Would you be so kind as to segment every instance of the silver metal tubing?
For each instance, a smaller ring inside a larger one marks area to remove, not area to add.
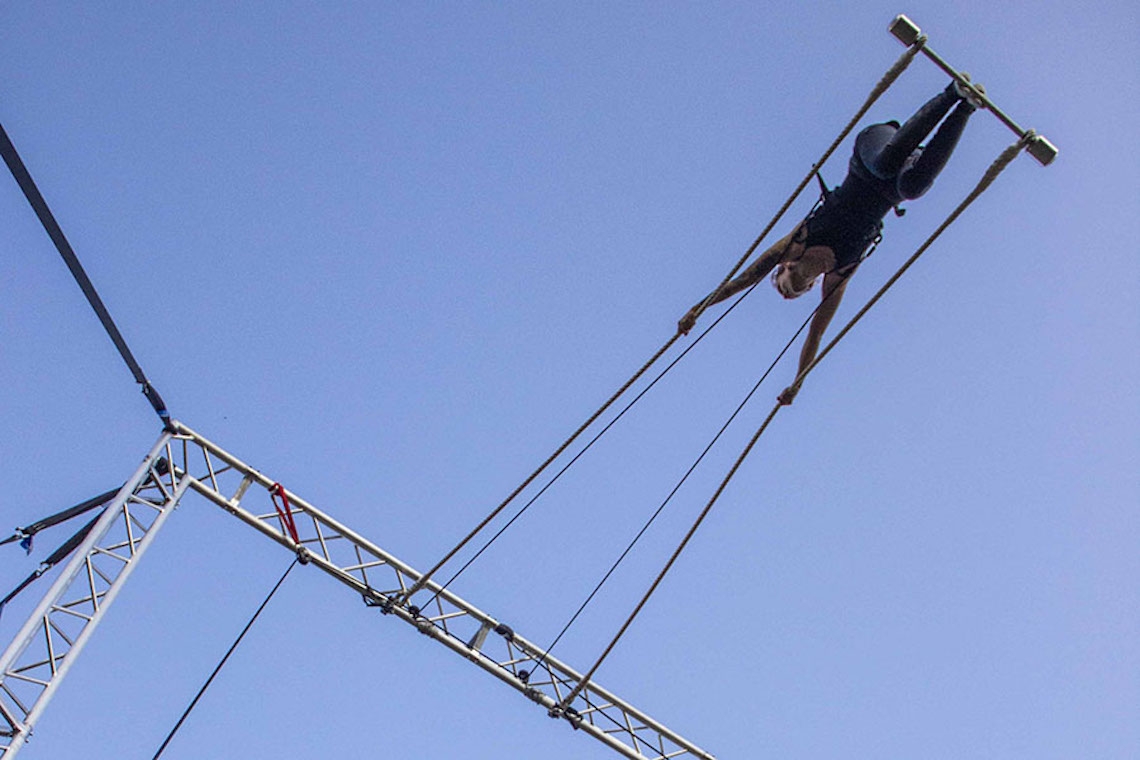
[[[287,549],[305,552],[309,566],[322,570],[392,617],[411,625],[421,633],[515,689],[549,714],[560,707],[563,695],[577,689],[572,711],[557,711],[575,727],[631,760],[664,760],[681,757],[714,760],[713,756],[594,682],[582,684],[582,675],[488,614],[429,579],[423,587],[436,596],[427,609],[415,610],[395,598],[423,578],[420,572],[309,503],[290,489],[286,491],[298,532],[299,544],[286,532],[276,511],[261,514],[251,509],[256,503],[266,504],[275,481],[176,420],[171,423],[184,450],[183,460],[171,463],[171,469],[198,494]],[[189,474],[191,468],[206,471],[196,477]]]
[[[935,64],[952,78],[970,90],[976,98],[1006,126],[1020,138],[1031,137],[1026,149],[1041,165],[1048,166],[1056,157],[1059,149],[1044,137],[1023,128],[1004,112],[984,93],[979,90],[960,72],[953,67],[927,44],[922,46],[921,52]],[[888,31],[905,45],[910,46],[921,33],[920,28],[904,15],[899,14],[889,25]]]
[[[0,656],[0,760],[12,760],[30,736],[39,717],[135,567],[160,530],[189,484],[161,475],[154,465],[163,451],[169,457],[170,432],[163,435],[133,475],[120,490],[25,623],[9,647]]]

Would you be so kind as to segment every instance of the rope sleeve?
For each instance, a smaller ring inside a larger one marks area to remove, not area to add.
[[[40,520],[22,528],[18,528],[12,536],[0,541],[0,546],[18,540],[25,550],[31,552],[31,540],[38,532],[56,525],[104,504],[116,495],[119,489],[115,488],[74,506]]]

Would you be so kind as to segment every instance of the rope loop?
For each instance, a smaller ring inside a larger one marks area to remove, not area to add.
[[[288,534],[298,549],[298,560],[307,565],[308,558],[307,551],[303,559],[301,555],[302,547],[287,493],[283,486],[279,483],[274,483],[269,490],[277,513],[282,523],[284,531]],[[282,500],[278,504],[278,498]]]

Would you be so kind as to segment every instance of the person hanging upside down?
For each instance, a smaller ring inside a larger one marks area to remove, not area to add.
[[[822,275],[821,305],[812,320],[800,356],[797,379],[814,360],[823,335],[838,308],[848,280],[880,235],[887,212],[907,199],[917,199],[927,191],[948,160],[973,111],[984,106],[975,93],[955,81],[930,100],[900,127],[897,120],[868,126],[857,135],[847,175],[840,185],[826,194],[821,204],[789,234],[774,244],[739,275],[689,310],[678,322],[679,333],[686,334],[694,327],[701,307],[715,304],[753,285],[770,273],[772,284],[785,299],[797,298],[807,292]],[[791,404],[800,388],[795,382],[778,396],[780,404]],[[920,144],[938,126],[937,132],[925,147]],[[973,87],[984,94],[984,88],[976,83]]]

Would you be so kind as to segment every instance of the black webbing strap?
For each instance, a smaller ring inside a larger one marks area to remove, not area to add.
[[[5,605],[45,573],[72,553],[87,537],[99,519],[103,516],[104,512],[101,511],[46,559],[40,564],[38,568],[5,597],[0,602],[0,613]]]
[[[34,182],[3,127],[0,124],[0,153],[42,224],[137,382],[142,386],[142,391],[162,421],[165,428],[170,429],[170,416],[163,401],[155,388],[150,384],[126,343]]]
[[[30,553],[32,548],[32,539],[40,531],[55,526],[107,503],[120,491],[122,487],[112,489],[59,512],[48,516],[25,527],[17,528],[13,535],[0,541],[0,546],[16,541],[20,542],[21,547]],[[154,473],[160,476],[166,476],[170,471],[169,461],[164,457],[158,457],[154,463]],[[154,476],[150,475],[147,480],[148,484]]]
[[[13,535],[1,541],[0,545],[7,544],[18,540],[23,548],[30,553],[32,546],[32,538],[40,531],[52,527],[93,509],[103,505],[118,493],[119,488],[115,488],[67,509],[52,515],[22,528],[17,528]]]
[[[821,199],[825,198],[831,193],[818,168],[814,173],[820,187],[821,195]]]

